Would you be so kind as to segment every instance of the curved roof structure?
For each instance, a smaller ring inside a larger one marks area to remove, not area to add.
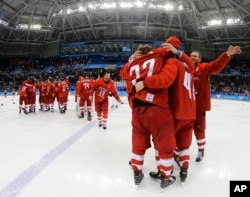
[[[2,0],[0,3],[0,42],[8,52],[12,48],[17,47],[23,50],[29,46],[30,48],[35,47],[41,50],[46,44],[53,43],[67,43],[98,40],[120,40],[124,39],[135,40],[163,40],[170,35],[176,35],[186,42],[191,41],[196,41],[204,43],[213,48],[219,49],[230,44],[238,44],[246,48],[250,46],[250,0],[154,0],[129,1],[121,0],[98,0],[94,1],[86,0]],[[4,50],[0,52],[4,55]]]

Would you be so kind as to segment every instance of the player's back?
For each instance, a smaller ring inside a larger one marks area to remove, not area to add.
[[[196,109],[195,97],[194,84],[194,78],[189,66],[183,62],[175,58],[171,58],[167,60],[167,63],[171,61],[176,63],[177,66],[178,64],[178,72],[174,82],[170,87],[169,90],[169,104],[174,117],[176,119],[192,120],[195,119]]]
[[[133,89],[136,82],[141,81],[142,81],[148,77],[157,74],[159,74],[165,64],[166,50],[167,49],[162,48],[158,48],[155,50],[153,50],[146,54],[130,63],[129,67],[130,79],[132,81]],[[144,88],[144,89],[138,92],[134,92],[133,97],[145,102],[148,102],[156,105],[167,106],[168,106],[168,99],[166,98],[168,94],[168,90],[166,88],[162,89],[161,89]]]

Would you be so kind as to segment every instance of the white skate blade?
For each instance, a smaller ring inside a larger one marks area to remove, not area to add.
[[[141,185],[134,185],[136,191],[137,190],[138,190],[140,186]]]

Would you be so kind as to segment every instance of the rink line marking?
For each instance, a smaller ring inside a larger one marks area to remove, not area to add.
[[[50,164],[60,155],[79,139],[98,123],[98,120],[94,120],[88,124],[70,137],[65,140],[45,155],[38,161],[32,165],[24,171],[17,177],[4,188],[0,191],[0,197],[13,197],[17,196],[19,192],[23,189],[40,173]],[[111,109],[110,112],[112,111]]]

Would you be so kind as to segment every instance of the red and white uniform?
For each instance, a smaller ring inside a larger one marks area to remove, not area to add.
[[[172,165],[173,150],[175,149],[175,138],[173,118],[168,103],[168,87],[173,83],[178,68],[169,66],[168,78],[168,82],[164,84],[164,87],[158,88],[154,80],[146,80],[150,77],[160,73],[165,64],[165,58],[170,56],[170,53],[164,48],[157,48],[146,54],[125,65],[126,66],[121,72],[122,77],[126,80],[130,105],[132,108],[132,156],[131,161],[133,170],[141,173],[144,159],[143,158],[146,150],[151,146],[150,141],[150,136],[152,135],[155,147],[159,152],[159,168],[162,174],[165,178],[169,178],[171,173]],[[134,85],[139,81],[144,81],[146,87],[139,92],[135,92]]]
[[[40,96],[39,101],[40,99],[41,110],[47,110],[48,101],[47,98],[46,93],[47,95],[47,80],[44,81],[40,83],[42,84],[39,85],[40,89],[39,88],[40,92]]]
[[[188,169],[190,160],[189,146],[190,148],[192,141],[193,129],[193,125],[196,118],[196,102],[195,95],[193,70],[191,70],[189,66],[183,62],[175,60],[179,68],[178,71],[177,76],[174,82],[169,89],[169,105],[174,117],[174,121],[176,137],[176,147],[177,145],[176,153],[178,153],[179,159],[180,169]],[[171,60],[171,59],[167,60],[167,65]],[[194,69],[194,64],[192,64],[192,65]]]
[[[81,83],[78,83],[82,85],[79,88],[79,92],[80,100],[79,104],[80,112],[82,115],[84,112],[84,105],[86,102],[87,106],[87,110],[90,114],[91,113],[92,107],[92,102],[89,97],[91,96],[91,89],[93,85],[91,84],[93,84],[93,80],[91,79],[86,79],[88,78],[84,79],[83,79]]]
[[[59,105],[61,112],[65,112],[67,106],[67,102],[69,91],[69,87],[68,83],[69,84],[68,80],[63,80],[59,82],[58,81],[57,89],[58,99]]]
[[[193,74],[194,65],[190,58],[184,53],[182,53],[180,60],[175,58],[169,58],[166,62],[166,64],[159,74],[148,77],[143,81],[144,86],[147,87],[152,88],[156,87],[161,88],[168,87],[174,75],[174,81],[169,88],[169,105],[174,118],[174,122],[176,138],[176,145],[180,152],[180,163],[182,168],[188,168],[189,162],[190,157],[188,151],[192,141],[192,135],[193,125],[196,115],[196,109],[195,96]],[[156,160],[159,160],[158,154],[156,154]],[[185,63],[181,61],[187,62]],[[158,169],[160,168],[158,165]]]
[[[76,81],[75,91],[75,95],[76,109],[78,114],[80,112],[78,111],[80,107],[79,105],[80,99],[80,94],[81,94],[80,90],[82,86],[82,83],[84,78],[83,76],[79,76],[77,82]]]
[[[223,53],[215,60],[208,63],[209,62],[203,63],[201,63],[196,67],[194,75],[194,82],[196,94],[196,108],[197,112],[196,116],[196,120],[194,124],[194,133],[196,137],[198,148],[200,150],[204,150],[204,149],[206,142],[205,136],[206,122],[206,111],[210,111],[211,109],[211,103],[210,86],[209,77],[213,74],[217,74],[221,72],[226,66],[231,59],[232,58],[225,53]]]
[[[27,89],[28,93],[29,111],[31,112],[35,112],[36,100],[36,94],[37,84],[36,82],[32,82],[28,88]]]
[[[111,79],[107,82],[105,82],[103,77],[99,78],[93,82],[93,87],[90,95],[93,95],[94,92],[94,100],[95,110],[97,114],[97,118],[99,122],[100,123],[104,126],[106,126],[107,121],[108,117],[109,101],[108,96],[110,92],[111,92],[118,102],[121,102],[121,100],[118,94],[115,84]]]
[[[47,85],[47,95],[48,107],[51,111],[52,113],[54,110],[55,94],[56,88],[54,83],[52,82],[48,82]]]
[[[23,104],[24,104],[24,112],[28,113],[28,96],[27,87],[29,86],[28,81],[29,80],[24,80],[20,86],[19,87],[19,111],[21,112]]]

